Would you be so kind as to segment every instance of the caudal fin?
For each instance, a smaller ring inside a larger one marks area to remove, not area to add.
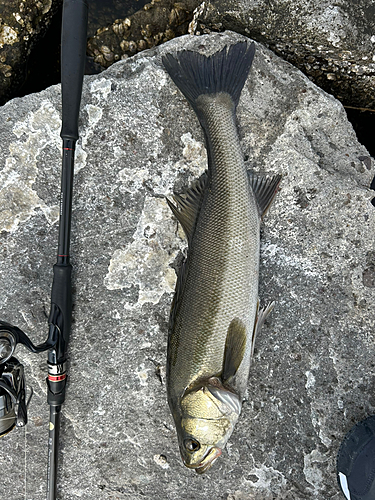
[[[196,111],[196,101],[199,96],[203,94],[215,94],[221,92],[229,93],[237,107],[241,92],[249,72],[254,57],[255,49],[255,44],[248,45],[245,41],[224,48],[220,51],[208,57],[197,52],[184,50],[179,52],[174,56],[170,54],[165,55],[162,59],[163,64],[174,82],[184,95],[192,106]]]

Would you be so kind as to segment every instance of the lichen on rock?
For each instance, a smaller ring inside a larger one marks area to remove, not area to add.
[[[257,338],[246,400],[229,447],[205,478],[183,467],[166,397],[165,374],[168,320],[176,274],[186,250],[186,240],[164,199],[175,191],[180,192],[207,168],[204,136],[194,112],[168,76],[160,60],[164,53],[187,49],[209,54],[245,38],[237,33],[226,33],[180,37],[112,65],[99,75],[85,77],[80,117],[77,166],[74,183],[71,253],[74,272],[74,319],[70,344],[69,389],[64,407],[61,437],[64,449],[59,486],[62,499],[91,498],[119,495],[154,500],[200,500],[204,498],[286,500],[334,498],[339,494],[335,472],[336,452],[343,437],[355,422],[375,412],[374,383],[374,253],[375,209],[370,202],[374,194],[369,187],[374,174],[374,161],[358,141],[340,102],[314,85],[304,74],[258,43],[252,68],[237,109],[240,139],[247,165],[258,172],[282,173],[281,188],[261,226],[260,302],[275,301],[275,308]],[[0,318],[27,330],[33,340],[42,342],[47,331],[52,269],[56,257],[57,225],[42,212],[58,204],[61,160],[59,128],[60,90],[56,85],[43,92],[11,101],[0,109],[0,174],[3,180],[1,196],[9,206],[6,226],[0,233]],[[35,388],[26,431],[15,431],[2,438],[2,497],[44,499],[45,454],[49,413],[45,398],[46,362],[18,347],[17,356],[25,364],[27,383]],[[15,186],[25,196],[34,192],[35,200],[24,205],[12,204]]]

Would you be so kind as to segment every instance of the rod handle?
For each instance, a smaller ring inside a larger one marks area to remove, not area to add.
[[[52,350],[52,354],[57,358],[48,360],[54,364],[59,364],[64,362],[66,358],[66,351],[70,335],[72,312],[72,305],[71,282],[72,267],[70,263],[58,264],[53,265],[53,280],[51,296],[51,309],[49,319],[50,327],[55,327],[58,331],[58,339],[56,344]]]
[[[78,118],[80,105],[86,54],[88,9],[88,4],[86,0],[64,0],[63,8],[62,27],[61,50],[61,71],[62,111],[62,124],[61,135],[62,139],[68,139],[76,141],[78,138]]]

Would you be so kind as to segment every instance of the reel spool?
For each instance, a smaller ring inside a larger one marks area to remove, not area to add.
[[[59,331],[54,325],[50,325],[49,335],[44,343],[35,346],[29,338],[22,330],[3,321],[0,321],[0,437],[11,431],[15,426],[22,427],[26,425],[27,421],[27,409],[34,391],[30,387],[30,395],[26,403],[26,391],[24,371],[23,365],[13,356],[17,344],[23,344],[30,352],[37,353],[42,352],[54,348],[58,341],[59,337]]]
[[[26,404],[26,395],[24,369],[22,364],[16,358],[12,356],[17,345],[18,337],[11,329],[0,325],[0,438],[11,431],[15,426],[22,427],[26,425],[27,421],[27,408],[32,395],[32,390],[28,401]]]
[[[23,365],[15,358],[11,357],[7,362],[0,366],[0,438],[11,431],[15,426],[22,427],[27,424],[27,411],[25,381]]]
[[[4,329],[0,329],[0,365],[4,364],[12,355],[15,349],[16,345],[16,339],[14,335],[9,331]]]

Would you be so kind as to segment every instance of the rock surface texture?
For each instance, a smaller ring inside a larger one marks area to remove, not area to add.
[[[270,2],[263,0],[205,0],[201,5],[196,16],[199,31],[230,29],[251,37],[265,44],[279,55],[299,68],[318,85],[348,105],[375,109],[375,6],[373,0],[360,0],[356,2],[341,0],[333,3],[327,0],[278,0]]]
[[[0,0],[0,104],[2,104],[12,96],[14,95],[15,88],[19,87],[24,81],[26,77],[27,67],[27,61],[31,51],[35,45],[44,34],[50,23],[53,16],[61,5],[63,0]]]
[[[153,0],[149,3],[146,3],[142,9],[125,19],[117,19],[112,25],[100,28],[94,36],[88,40],[87,51],[88,55],[94,58],[94,62],[106,68],[118,60],[132,56],[136,53],[153,47],[187,33],[189,24],[193,18],[193,12],[198,5],[198,0],[185,0],[179,3],[172,0]]]
[[[340,499],[335,474],[335,457],[342,438],[355,422],[375,412],[374,292],[375,288],[375,208],[369,203],[374,194],[369,188],[375,167],[365,148],[358,143],[341,103],[315,86],[302,73],[258,43],[255,60],[238,107],[239,131],[245,158],[253,169],[283,174],[282,187],[263,223],[260,278],[260,302],[276,301],[275,309],[258,337],[244,409],[226,451],[207,475],[199,476],[182,466],[175,432],[166,399],[165,372],[168,318],[177,269],[186,242],[165,201],[165,195],[180,190],[207,168],[203,134],[191,108],[169,78],[161,64],[162,53],[189,47],[209,54],[244,37],[229,32],[200,37],[182,37],[118,63],[99,75],[85,77],[75,175],[72,241],[75,293],[74,323],[71,337],[69,386],[63,412],[58,492],[60,500],[91,499],[209,500]],[[46,337],[52,270],[55,261],[60,173],[60,88],[56,85],[39,94],[13,100],[1,108],[0,195],[0,318],[27,331],[36,343]],[[24,363],[28,383],[35,388],[26,430],[14,430],[2,439],[0,497],[40,500],[45,498],[48,410],[46,403],[46,356],[31,355],[20,346],[16,355]]]

